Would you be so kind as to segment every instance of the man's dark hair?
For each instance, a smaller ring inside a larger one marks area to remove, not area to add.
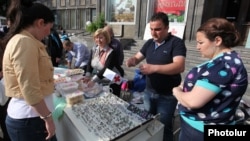
[[[161,20],[164,24],[166,26],[170,25],[169,24],[169,22],[167,14],[162,12],[158,12],[156,13],[151,17],[150,21],[156,21]]]

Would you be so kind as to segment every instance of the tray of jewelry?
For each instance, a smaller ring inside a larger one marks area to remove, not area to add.
[[[85,131],[84,133],[88,132],[94,136],[98,139],[98,141],[124,140],[128,139],[132,136],[137,134],[146,128],[147,128],[149,123],[154,120],[154,116],[150,114],[146,111],[139,108],[134,105],[130,104],[116,96],[110,93],[107,93],[102,96],[86,100],[82,103],[76,104],[71,107],[74,118],[78,120],[86,128],[80,127],[78,122],[77,124],[78,128]],[[77,120],[72,120],[75,122]]]

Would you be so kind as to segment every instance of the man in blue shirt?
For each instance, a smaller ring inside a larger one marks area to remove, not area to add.
[[[69,69],[80,68],[81,68],[86,71],[86,66],[89,60],[90,54],[90,52],[88,48],[83,44],[79,42],[71,42],[69,38],[64,35],[61,39],[63,43],[63,47],[67,52],[66,57],[67,55],[67,64]]]

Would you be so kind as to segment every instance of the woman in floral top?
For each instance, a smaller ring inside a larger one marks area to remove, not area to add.
[[[196,37],[197,43],[197,48],[200,52],[202,56],[209,59],[209,61],[203,63],[190,70],[186,77],[182,86],[173,88],[174,95],[179,101],[178,109],[181,116],[181,131],[179,141],[203,141],[204,139],[203,135],[204,129],[204,125],[229,125],[234,124],[234,117],[236,109],[248,85],[248,78],[246,69],[238,53],[230,48],[232,48],[239,44],[240,41],[239,34],[236,30],[233,24],[222,18],[212,18],[203,24],[197,31]]]

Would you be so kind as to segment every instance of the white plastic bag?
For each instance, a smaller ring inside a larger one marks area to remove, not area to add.
[[[0,104],[1,106],[5,105],[8,99],[8,98],[5,94],[4,82],[3,79],[1,79],[0,84]]]

